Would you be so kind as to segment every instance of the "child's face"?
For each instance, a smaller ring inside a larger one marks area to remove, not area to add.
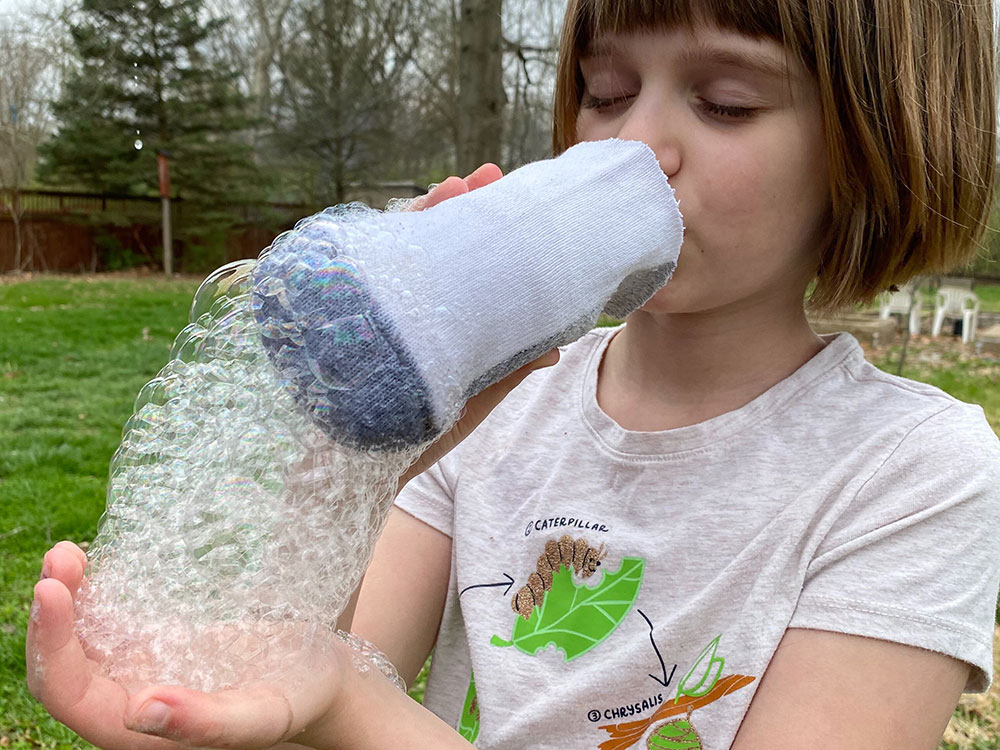
[[[753,305],[771,308],[776,304],[801,308],[802,294],[817,269],[819,244],[829,197],[823,128],[817,87],[806,70],[776,42],[748,37],[707,25],[652,33],[610,36],[599,39],[581,63],[586,88],[577,125],[580,141],[615,137],[646,142],[654,151],[677,194],[687,229],[675,278],[642,308],[649,312],[696,312]]]

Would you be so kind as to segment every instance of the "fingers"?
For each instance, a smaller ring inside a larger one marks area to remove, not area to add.
[[[36,583],[27,636],[26,651],[28,684],[30,691],[54,713],[61,707],[70,707],[81,700],[90,682],[90,670],[73,632],[73,604],[71,592],[59,579],[50,578]],[[52,679],[57,673],[60,679]]]
[[[469,185],[459,177],[453,176],[449,177],[437,186],[422,200],[420,207],[422,209],[428,209],[433,207],[444,201],[462,194],[469,192]]]
[[[414,211],[428,209],[444,201],[485,186],[500,179],[503,175],[502,170],[496,164],[488,163],[478,168],[474,172],[464,179],[454,176],[449,177],[424,196],[415,199],[408,210]]]
[[[481,166],[465,179],[470,190],[474,190],[492,183],[500,179],[503,175],[502,171],[496,164],[488,163]]]
[[[159,739],[129,733],[121,723],[127,697],[121,687],[107,679],[96,675],[73,631],[73,602],[70,590],[59,580],[53,577],[36,583],[27,636],[26,653],[28,687],[33,695],[41,701],[52,716],[94,744],[112,750],[123,747],[138,750],[165,750],[171,744]]]
[[[265,748],[273,746],[300,730],[324,710],[331,697],[308,680],[296,679],[287,700],[283,689],[274,685],[257,685],[244,690],[207,694],[176,687],[149,688],[130,699],[124,689],[95,670],[75,633],[73,594],[82,580],[85,563],[83,552],[70,543],[60,543],[47,552],[43,565],[46,577],[36,584],[26,643],[27,680],[30,691],[45,705],[51,715],[94,744],[112,750],[178,750],[173,738],[188,746]],[[311,663],[310,668],[319,675],[320,684],[333,684],[332,675],[323,673],[323,665]],[[289,699],[297,708],[293,713]]]
[[[174,686],[158,686],[145,689],[130,699],[125,715],[125,726],[132,730],[173,740],[187,746],[221,748],[271,748],[291,739],[300,740],[313,725],[329,714],[342,673],[348,664],[328,653],[318,659],[310,659],[307,671],[297,672],[294,668],[282,681],[253,683],[239,689],[207,693]]]
[[[74,596],[82,580],[86,564],[86,555],[78,546],[68,541],[61,541],[48,551],[43,558],[42,573],[42,579],[53,578],[60,581]]]

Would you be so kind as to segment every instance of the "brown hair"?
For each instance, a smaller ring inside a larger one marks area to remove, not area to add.
[[[941,273],[968,262],[978,249],[992,202],[996,159],[997,95],[992,1],[962,2],[955,0],[569,0],[561,45],[555,97],[553,144],[556,155],[576,143],[576,123],[584,87],[578,59],[595,36],[710,21],[725,29],[778,41],[813,74],[820,92],[829,162],[831,210],[812,303],[822,309],[869,301],[889,287],[905,283],[918,274]]]

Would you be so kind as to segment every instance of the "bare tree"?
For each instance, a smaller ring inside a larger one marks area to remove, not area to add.
[[[21,192],[31,181],[37,157],[37,147],[53,128],[50,103],[58,94],[60,72],[52,57],[53,41],[44,25],[32,28],[7,21],[0,24],[0,194],[3,198],[3,210],[10,214],[14,226],[15,246],[14,268],[18,271],[31,264],[31,258],[24,258],[24,242],[21,222],[23,211]]]
[[[562,0],[506,0],[504,8],[504,48],[505,54],[504,77],[506,90],[511,92],[504,131],[504,159],[508,165],[517,165],[543,158],[551,154],[551,128],[554,88],[560,27],[565,4]]]
[[[360,181],[403,179],[426,183],[464,169],[470,171],[487,160],[509,169],[550,154],[551,106],[558,32],[565,0],[270,0],[207,0],[214,14],[229,17],[220,54],[242,73],[245,92],[253,94],[258,125],[254,141],[258,162],[283,175],[284,192],[309,194],[316,199],[337,199],[341,186]]]
[[[242,72],[244,90],[253,100],[253,115],[255,122],[253,146],[259,150],[272,127],[271,121],[274,107],[275,79],[278,57],[284,45],[294,43],[288,39],[287,22],[296,0],[209,0],[206,4],[214,16],[227,18],[227,22],[218,38],[220,47],[215,53],[225,59],[233,69]]]
[[[283,152],[298,159],[302,174],[314,180],[310,193],[326,200],[343,201],[350,183],[369,180],[392,171],[392,161],[398,150],[399,133],[405,129],[409,107],[405,91],[409,68],[420,39],[420,20],[413,0],[304,0],[291,10],[289,36],[295,43],[285,43],[277,56],[277,87],[275,93],[275,140]]]
[[[420,78],[414,90],[422,103],[424,115],[436,134],[449,134],[455,161],[447,170],[473,169],[486,161],[494,161],[508,169],[549,155],[551,148],[551,113],[559,30],[565,6],[564,0],[505,0],[502,5],[502,27],[498,30],[496,14],[488,17],[490,29],[479,28],[480,40],[468,27],[476,21],[484,21],[482,16],[461,17],[462,0],[424,0],[428,6],[423,12],[427,29],[415,58],[414,67]],[[460,158],[459,153],[471,152],[470,137],[476,129],[490,133],[491,145],[482,148],[476,156]],[[497,43],[497,32],[502,30],[502,89],[496,90],[497,57],[488,47]],[[488,68],[489,86],[486,93],[478,86],[476,77]],[[503,123],[499,126],[491,109],[500,105]],[[477,106],[487,111],[485,116],[475,111]],[[464,98],[459,89],[464,81],[466,87]],[[480,73],[474,73],[476,64],[480,66]],[[467,30],[463,38],[463,23]]]

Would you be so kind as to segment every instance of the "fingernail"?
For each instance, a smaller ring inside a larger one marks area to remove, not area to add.
[[[43,565],[41,573],[40,580],[44,580],[50,578],[50,567],[47,561]]]
[[[168,705],[158,700],[151,700],[144,704],[137,712],[130,723],[130,728],[136,731],[149,734],[160,734],[166,729],[170,714],[170,709]]]

